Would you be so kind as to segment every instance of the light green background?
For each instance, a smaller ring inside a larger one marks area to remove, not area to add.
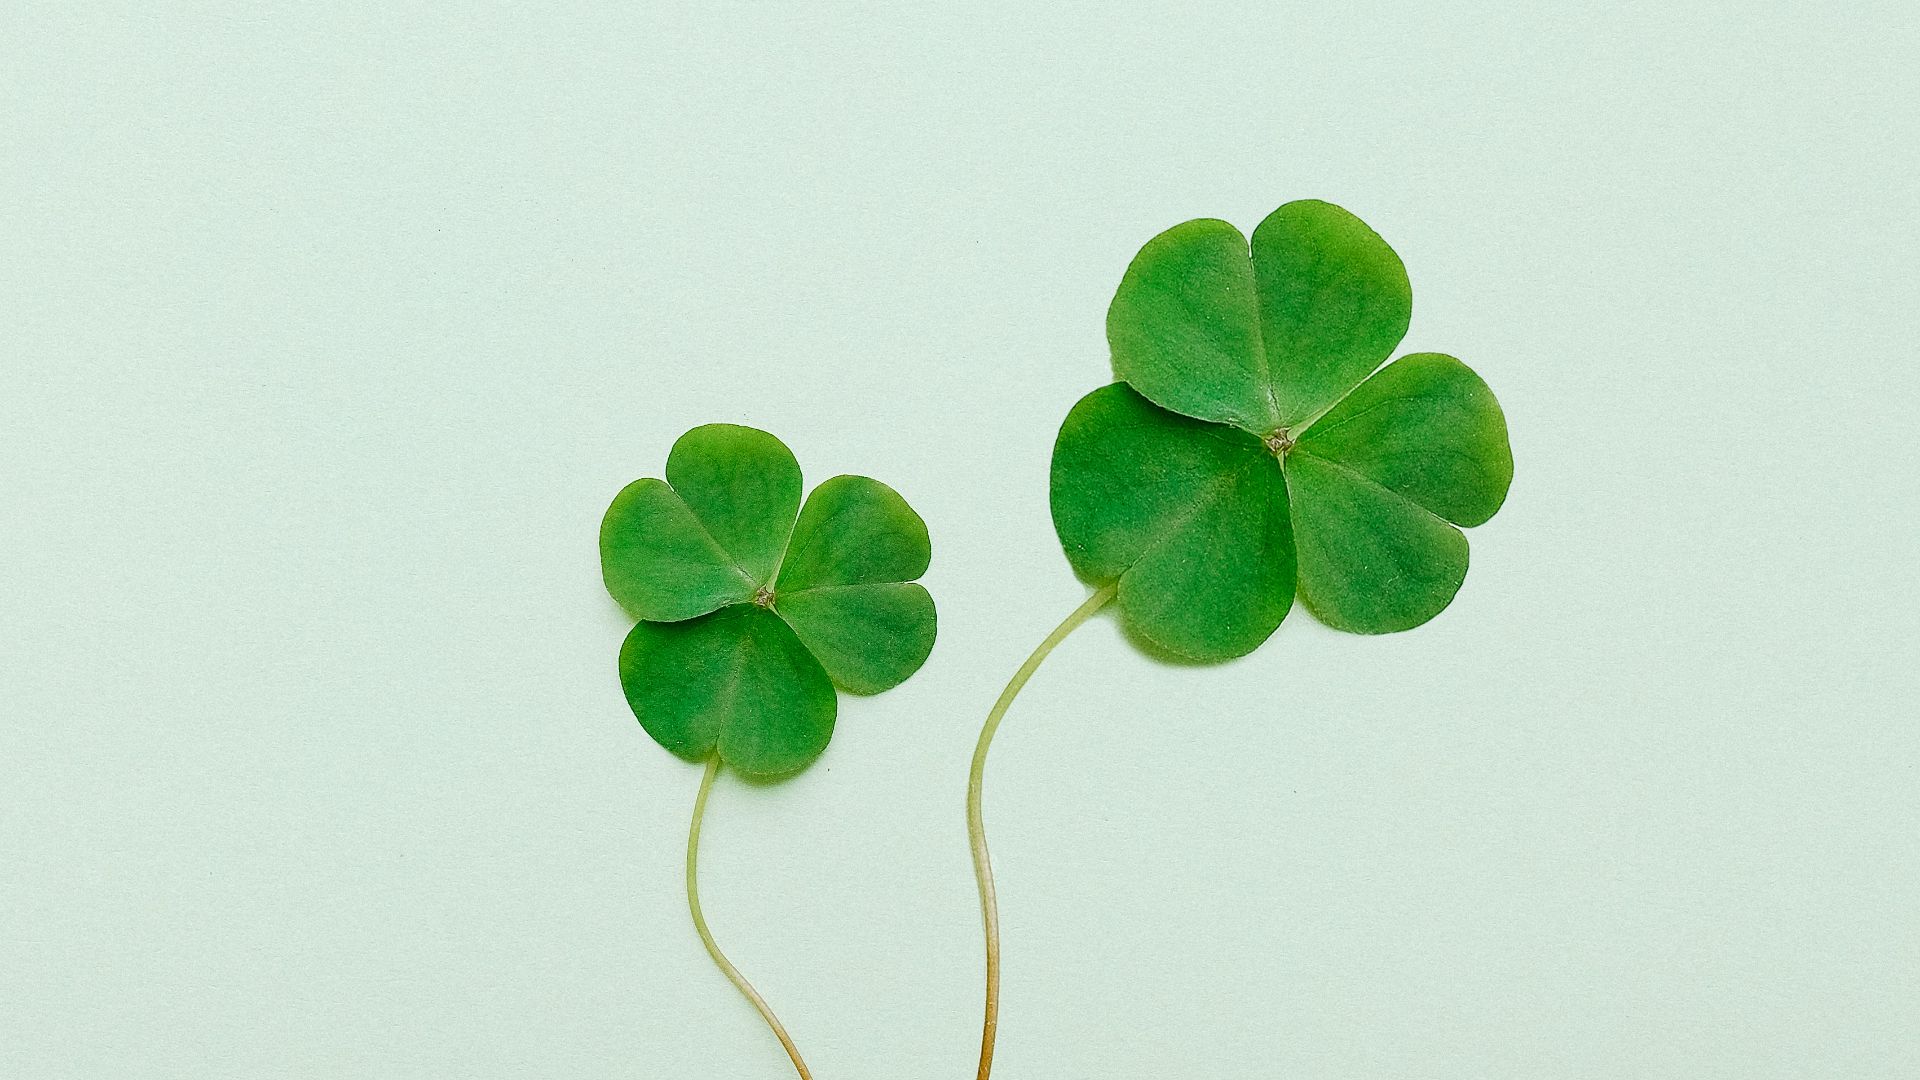
[[[1047,521],[1045,470],[1058,419],[1106,374],[1102,315],[1129,256],[1157,229],[1200,215],[1251,225],[1284,199],[1324,196],[1361,213],[1404,255],[1417,303],[1407,348],[1457,352],[1493,384],[1510,414],[1519,475],[1504,513],[1472,535],[1474,566],[1460,600],[1429,628],[1384,640],[1335,635],[1298,613],[1259,654],[1220,669],[1173,669],[1143,660],[1102,620],[1068,641],[1018,704],[998,744],[987,799],[1006,912],[1004,1078],[1886,1078],[1920,1075],[1920,620],[1915,604],[1916,30],[1905,4],[1003,4],[994,10],[909,4],[10,4],[0,22],[0,1075],[24,1078],[781,1078],[778,1049],[704,957],[683,912],[678,860],[698,773],[644,739],[613,677],[623,620],[600,589],[593,538],[604,504],[696,422],[735,420],[778,431],[814,480],[860,470],[897,485],[931,523],[943,635],[924,672],[893,694],[848,704],[825,759],[792,784],[715,792],[705,886],[715,930],[781,1010],[823,1080],[969,1077],[978,1030],[978,924],[960,814],[966,761],[981,712],[1028,647],[1081,599]]]

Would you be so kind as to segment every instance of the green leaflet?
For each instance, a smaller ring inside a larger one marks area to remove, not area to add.
[[[1468,571],[1468,544],[1458,529],[1419,506],[1344,467],[1302,452],[1289,456],[1286,471],[1299,550],[1300,597],[1319,620],[1336,629],[1372,635],[1406,630],[1430,620],[1450,603]]]
[[[925,571],[931,555],[925,524],[894,490],[866,477],[839,476],[822,483],[801,506],[802,477],[790,451],[773,436],[751,428],[716,424],[692,429],[677,441],[667,461],[667,480],[637,480],[616,497],[601,527],[602,571],[611,595],[640,620],[621,649],[620,675],[630,704],[645,730],[670,752],[696,761],[715,754],[730,767],[757,776],[787,775],[813,762],[828,743],[837,707],[835,687],[872,694],[898,684],[924,664],[935,638],[936,614],[930,595],[911,580]]]
[[[793,532],[792,543],[780,573],[778,589],[783,593],[822,586],[909,581],[925,573],[930,561],[930,547],[925,523],[894,490],[876,480],[850,475],[834,477],[820,484],[808,498]]]
[[[726,765],[750,776],[773,777],[794,773],[815,759],[830,739],[836,714],[835,691],[825,671],[785,622],[764,608],[739,604],[690,621],[668,624],[640,622],[630,632],[620,652],[620,679],[631,707],[645,730],[666,749],[690,761],[703,760],[717,751]]]
[[[1337,206],[1315,199],[1286,203],[1266,218],[1254,232],[1251,252],[1260,299],[1262,333],[1278,410],[1285,425],[1299,425],[1351,389],[1391,355],[1409,327],[1411,295],[1407,274],[1397,254],[1363,221]]]
[[[1107,332],[1115,375],[1164,408],[1193,417],[1229,423],[1262,434],[1280,424],[1261,336],[1259,302],[1246,238],[1230,223],[1204,218],[1176,226],[1150,240],[1129,266],[1107,314]]]
[[[1302,434],[1297,451],[1338,463],[1455,524],[1471,527],[1488,521],[1501,506],[1512,480],[1513,464],[1503,412],[1486,384],[1459,360],[1441,353],[1408,354],[1379,371]]]
[[[709,424],[689,430],[674,444],[666,464],[666,477],[717,543],[757,586],[769,583],[793,531],[802,493],[802,473],[790,450],[774,436],[753,428],[727,424]]]
[[[1231,224],[1207,218],[1183,223],[1149,240],[1128,268],[1109,308],[1107,328],[1115,375],[1164,408],[1196,418],[1231,424],[1263,437],[1281,427],[1297,428],[1354,386],[1389,356],[1407,329],[1412,301],[1404,267],[1390,247],[1359,219],[1332,204],[1305,199],[1282,206],[1260,224],[1249,243]]]
[[[1279,464],[1258,440],[1234,428],[1201,422],[1160,409],[1123,384],[1114,384],[1089,393],[1070,412],[1055,447],[1050,501],[1057,531],[1076,574],[1094,585],[1118,584],[1117,602],[1129,628],[1157,648],[1195,661],[1219,661],[1251,652],[1278,627],[1292,601],[1294,568],[1287,502]]]
[[[894,687],[919,669],[931,651],[936,631],[935,609],[930,595],[920,583],[880,583],[826,586],[780,595],[777,608],[838,686],[856,694],[874,694]]]
[[[617,495],[602,521],[600,540],[604,581],[611,596],[636,618],[663,621],[687,619],[751,597],[756,583],[729,557],[677,493],[665,482],[652,478],[635,481]]]

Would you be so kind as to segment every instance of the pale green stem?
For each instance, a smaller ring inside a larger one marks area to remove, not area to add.
[[[997,1031],[1000,964],[997,902],[982,814],[984,771],[990,744],[1009,706],[1044,659],[1064,639],[1110,601],[1115,594],[1116,585],[1108,585],[1096,591],[1047,636],[1018,669],[993,706],[982,729],[972,760],[967,799],[967,819],[985,934],[986,972],[985,1011],[977,1080],[989,1079]]]
[[[708,761],[698,790],[689,833],[686,860],[686,887],[689,907],[695,927],[708,953],[722,972],[756,1009],[782,1045],[802,1080],[811,1080],[811,1075],[789,1035],[766,1001],[721,951],[709,929],[700,906],[697,883],[697,859],[702,823],[709,794],[721,764],[717,754]]]

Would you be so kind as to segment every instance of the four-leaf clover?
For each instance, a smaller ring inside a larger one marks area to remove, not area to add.
[[[1360,219],[1324,201],[1297,201],[1275,210],[1247,239],[1227,222],[1205,219],[1178,225],[1148,242],[1128,269],[1109,310],[1107,328],[1116,382],[1082,398],[1062,425],[1052,465],[1051,504],[1056,528],[1075,573],[1093,585],[1114,589],[1126,628],[1157,652],[1210,663],[1252,652],[1280,625],[1296,595],[1329,627],[1359,633],[1399,632],[1430,620],[1450,603],[1468,570],[1468,544],[1460,529],[1484,523],[1499,509],[1512,479],[1513,465],[1503,413],[1489,388],[1457,358],[1437,353],[1409,354],[1380,369],[1408,328],[1412,300],[1405,270],[1394,251]]]
[[[605,515],[599,536],[603,573],[609,593],[638,621],[620,649],[620,676],[628,701],[645,731],[665,748],[688,761],[717,760],[749,776],[774,777],[796,773],[817,758],[831,737],[837,710],[836,687],[858,694],[874,694],[904,681],[926,661],[936,635],[935,607],[926,589],[914,581],[930,564],[930,543],[924,522],[892,488],[863,476],[839,475],[819,484],[801,505],[802,476],[792,453],[774,436],[753,428],[715,423],[690,430],[674,444],[665,467],[666,481],[642,478],[620,491]]]

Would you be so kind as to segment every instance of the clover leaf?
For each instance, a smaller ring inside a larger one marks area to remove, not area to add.
[[[930,565],[929,538],[923,521],[892,488],[864,476],[838,475],[817,486],[802,505],[803,478],[791,451],[775,437],[758,429],[715,423],[692,429],[674,443],[663,480],[638,479],[618,493],[601,522],[600,545],[603,577],[610,595],[638,620],[620,649],[619,672],[626,698],[644,730],[672,754],[705,764],[688,833],[685,882],[693,925],[715,964],[760,1014],[803,1080],[811,1078],[800,1052],[770,1006],[718,946],[701,909],[697,879],[699,840],[709,796],[722,764],[750,776],[775,779],[802,770],[822,753],[834,729],[839,689],[869,695],[898,685],[924,664],[934,642],[937,615],[928,592],[915,581]]]
[[[982,809],[985,769],[993,737],[1012,702],[1052,649],[1109,603],[1115,603],[1130,634],[1153,652],[1197,662],[1218,662],[1254,651],[1277,629],[1297,597],[1327,626],[1370,635],[1408,629],[1433,618],[1452,601],[1468,569],[1468,544],[1460,529],[1484,523],[1501,507],[1514,470],[1503,413],[1488,387],[1460,361],[1440,353],[1410,354],[1382,367],[1410,325],[1411,293],[1403,265],[1391,248],[1358,218],[1329,203],[1308,200],[1282,205],[1247,238],[1227,222],[1205,219],[1178,225],[1149,241],[1128,267],[1109,309],[1106,328],[1116,382],[1087,394],[1070,411],[1058,435],[1051,468],[1050,510],[1073,571],[1096,589],[1027,657],[989,711],[972,758],[967,799],[968,830],[985,931],[986,989],[978,1079],[990,1076],[998,1024],[1000,956],[997,901]]]
[[[746,775],[778,778],[801,770],[818,757],[831,737],[837,710],[836,688],[869,695],[895,686],[917,671],[930,653],[936,631],[935,607],[925,588],[914,581],[929,565],[930,543],[924,522],[892,488],[863,476],[839,475],[818,485],[802,504],[802,474],[790,450],[772,435],[749,427],[715,424],[691,429],[675,443],[666,462],[666,480],[640,479],[619,492],[602,521],[600,544],[604,580],[611,596],[638,620],[620,650],[619,673],[630,706],[646,732],[670,752],[691,761],[717,760]]]
[[[1465,364],[1442,353],[1416,353],[1382,366],[1408,328],[1412,299],[1405,270],[1394,251],[1358,218],[1329,203],[1308,200],[1279,207],[1247,239],[1227,222],[1202,219],[1173,227],[1148,242],[1127,269],[1108,313],[1107,328],[1116,382],[1076,403],[1060,431],[1052,466],[1051,505],[1057,532],[1076,574],[1093,585],[1113,588],[1127,629],[1156,650],[1198,662],[1216,662],[1251,652],[1278,627],[1296,596],[1329,627],[1368,635],[1405,630],[1430,620],[1450,603],[1468,570],[1468,544],[1460,529],[1488,521],[1504,501],[1513,468],[1504,417],[1492,392]]]

